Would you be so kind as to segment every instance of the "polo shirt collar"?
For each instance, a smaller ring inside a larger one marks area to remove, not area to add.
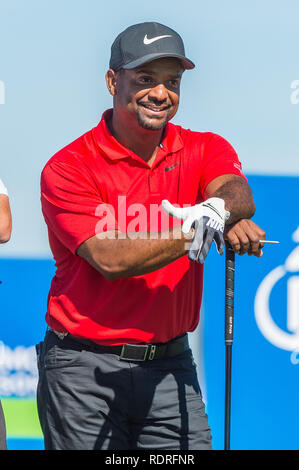
[[[111,119],[113,111],[113,109],[108,109],[103,114],[100,122],[94,129],[94,137],[98,146],[107,157],[113,160],[130,157],[144,161],[132,151],[121,144],[112,136],[107,125],[107,120]],[[160,147],[159,152],[162,151],[165,156],[171,153],[174,153],[182,149],[184,145],[176,126],[168,122],[165,127],[163,138]]]

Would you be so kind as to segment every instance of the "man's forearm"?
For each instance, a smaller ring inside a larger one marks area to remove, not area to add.
[[[192,238],[192,234],[188,235],[184,235],[181,230],[181,226],[177,226],[168,231],[145,233],[115,233],[98,235],[89,240],[79,247],[77,253],[105,276],[109,280],[114,280],[119,278],[143,275],[161,268],[169,264],[184,255],[188,252],[188,242]]]
[[[82,257],[109,280],[114,280],[119,278],[143,275],[161,268],[169,264],[187,253],[189,246],[188,242],[193,238],[193,230],[187,235],[183,234],[181,226],[176,226],[172,230],[164,232],[136,233],[120,233],[114,232],[98,234],[85,242],[78,248],[77,254]],[[251,190],[246,181],[239,177],[231,176],[229,181],[220,182],[216,187],[210,185],[205,195],[207,197],[217,197],[225,200],[225,208],[231,215],[226,224],[231,224],[241,219],[247,219],[252,217],[255,209]]]
[[[246,181],[240,178],[237,178],[232,180],[225,183],[221,186],[213,193],[212,197],[219,197],[225,201],[225,209],[230,212],[230,216],[226,223],[231,224],[241,219],[250,219],[254,215],[255,211],[255,206],[251,189],[250,188]]]

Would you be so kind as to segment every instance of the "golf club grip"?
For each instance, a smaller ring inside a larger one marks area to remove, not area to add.
[[[225,344],[230,346],[233,342],[233,334],[234,312],[234,286],[235,264],[235,254],[233,250],[228,242],[226,242],[225,259]]]

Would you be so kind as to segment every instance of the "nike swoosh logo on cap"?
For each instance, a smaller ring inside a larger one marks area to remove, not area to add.
[[[154,42],[163,38],[169,37],[173,37],[170,35],[165,35],[159,36],[149,39],[148,40],[147,34],[146,34],[143,40],[143,43],[146,45],[148,45]]]

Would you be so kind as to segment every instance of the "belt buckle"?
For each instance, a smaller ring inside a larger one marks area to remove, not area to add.
[[[121,354],[120,352],[119,360],[129,361],[133,361],[144,362],[146,359],[149,349],[150,349],[148,360],[152,360],[154,358],[156,350],[156,346],[154,345],[130,345],[124,344],[123,346],[122,344]],[[136,348],[142,348],[144,349],[144,353],[143,357],[139,358],[125,357],[125,353],[127,345],[128,346],[133,346]]]
[[[64,338],[65,337],[70,333],[66,332],[59,332],[50,328],[49,327],[49,331],[52,331],[59,339],[63,340]]]
[[[153,360],[156,352],[156,345],[151,345],[151,347],[148,359],[151,360]]]

